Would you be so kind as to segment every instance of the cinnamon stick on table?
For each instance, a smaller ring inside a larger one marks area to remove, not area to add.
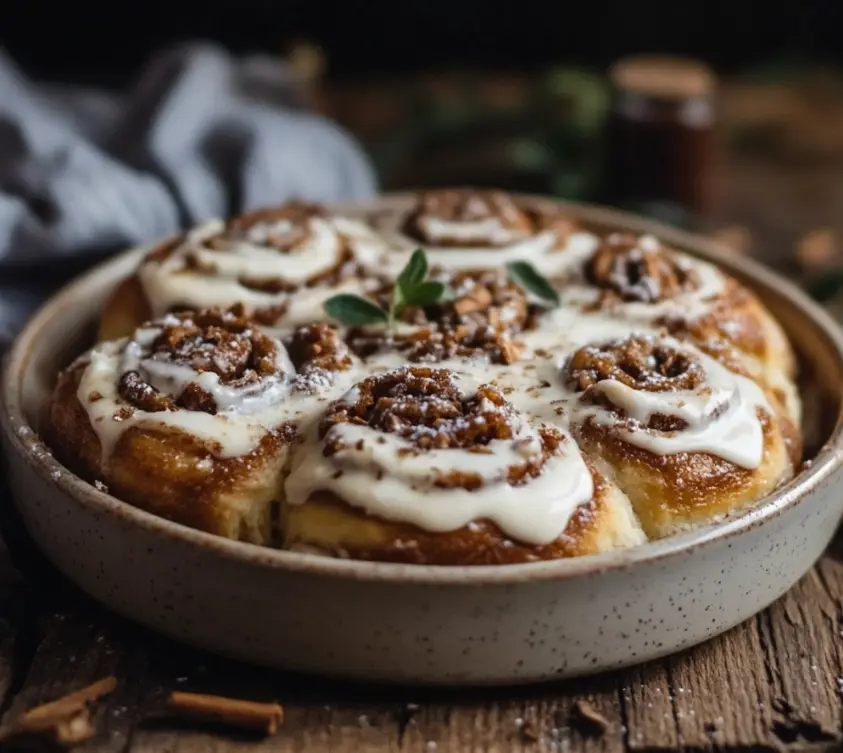
[[[278,703],[263,703],[217,696],[174,691],[169,698],[168,705],[171,710],[199,719],[219,722],[262,732],[267,735],[274,735],[283,719],[283,709]]]
[[[110,676],[60,698],[33,708],[21,715],[0,738],[28,735],[50,735],[59,745],[73,745],[93,737],[95,733],[90,717],[88,704],[115,690],[117,683],[116,677]]]

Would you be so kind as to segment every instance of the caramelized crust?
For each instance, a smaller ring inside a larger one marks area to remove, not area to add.
[[[290,366],[280,344],[260,331],[243,314],[242,306],[173,315],[144,325],[129,340],[110,342],[60,373],[49,408],[49,424],[53,447],[68,466],[90,481],[104,483],[113,494],[136,506],[185,525],[222,536],[265,544],[271,540],[271,507],[280,498],[282,473],[296,429],[290,424],[253,424],[259,431],[238,456],[228,457],[225,432],[237,434],[237,423],[231,408],[251,399],[252,404],[286,384]],[[219,427],[219,434],[203,434],[204,440],[188,432],[198,419],[198,426]],[[273,397],[261,408],[269,409]]]
[[[101,314],[98,341],[114,340],[131,335],[137,327],[152,317],[152,312],[142,286],[135,274],[122,282],[107,299]]]
[[[611,469],[612,477],[629,498],[642,527],[649,538],[656,539],[704,525],[750,505],[773,490],[794,473],[794,462],[801,454],[798,438],[789,421],[784,422],[785,433],[777,420],[763,412],[759,412],[764,436],[765,448],[761,466],[754,470],[745,469],[719,457],[706,453],[681,453],[670,455],[658,455],[625,442],[608,428],[589,421],[575,429],[575,435],[582,450],[588,457],[602,459]]]
[[[57,454],[65,464],[86,479],[105,483],[112,494],[142,509],[187,526],[232,539],[268,545],[271,537],[271,506],[280,496],[281,473],[291,440],[289,433],[268,434],[253,451],[246,456],[226,459],[215,457],[208,447],[191,435],[176,429],[131,427],[121,435],[107,465],[103,464],[100,442],[76,393],[86,364],[78,363],[61,374],[50,407],[51,441]]]
[[[796,361],[792,349],[780,327],[766,310],[754,294],[732,279],[727,279],[725,293],[712,303],[712,309],[704,316],[690,320],[668,316],[656,323],[665,327],[668,332],[675,337],[688,340],[704,348],[720,342],[725,342],[743,353],[759,359],[765,366],[781,372],[789,378],[795,377]]]
[[[348,456],[354,451],[366,456],[368,446],[385,445],[387,436],[401,438],[395,457],[436,457],[424,487],[431,490],[418,500],[421,505],[446,504],[435,498],[439,490],[459,490],[470,495],[483,494],[487,483],[498,484],[504,479],[510,493],[520,489],[524,493],[513,497],[511,504],[530,504],[530,485],[545,474],[558,472],[553,466],[570,440],[557,429],[542,426],[526,428],[525,418],[491,385],[479,385],[464,393],[450,371],[411,366],[366,378],[356,385],[352,394],[330,406],[318,428],[319,444],[309,449],[329,463],[327,474],[296,462],[304,456],[295,456],[289,482],[298,489],[300,477],[321,479],[301,497],[293,497],[282,507],[285,547],[317,549],[335,556],[349,556],[361,559],[429,564],[491,564],[526,562],[602,551],[644,540],[626,497],[589,466],[580,468],[586,479],[590,473],[594,490],[584,503],[576,505],[564,531],[550,544],[537,546],[513,538],[483,515],[453,531],[432,531],[410,523],[386,520],[390,516],[364,512],[364,501],[331,488],[331,484],[358,467]],[[505,454],[492,473],[481,474],[476,463],[464,461],[467,466],[450,466],[445,456],[453,452],[457,457],[492,456],[502,446],[517,452],[517,461]],[[373,485],[392,473],[401,474],[400,463],[370,465],[362,460]],[[550,496],[549,505],[565,504],[567,492],[545,479],[543,494]],[[372,433],[342,433],[342,429],[364,427]]]
[[[370,516],[346,504],[329,492],[317,492],[304,505],[286,505],[283,510],[284,548],[320,552],[331,556],[365,560],[430,565],[485,565],[514,564],[586,555],[639,544],[645,540],[624,496],[592,468],[595,490],[594,498],[575,512],[563,534],[550,544],[543,546],[531,546],[509,539],[490,521],[478,521],[452,532],[429,532],[412,525],[390,522]]]
[[[780,396],[768,389],[763,394],[773,411],[757,406],[754,410],[762,430],[761,465],[748,469],[717,455],[702,451],[685,451],[661,454],[641,446],[634,435],[644,433],[673,439],[681,450],[682,432],[694,430],[681,415],[674,412],[669,393],[674,393],[673,402],[678,407],[689,407],[689,400],[701,400],[696,430],[729,418],[729,403],[718,403],[701,356],[686,346],[655,336],[630,336],[618,340],[586,346],[572,354],[561,373],[565,383],[578,397],[579,406],[594,405],[609,416],[608,420],[588,411],[574,416],[571,428],[582,451],[596,464],[606,464],[610,476],[628,496],[647,536],[656,539],[715,520],[758,500],[792,475],[801,459],[801,438]],[[608,380],[640,393],[667,393],[662,414],[654,406],[637,415],[622,402],[620,407],[611,403],[599,386]],[[719,351],[720,362],[740,364],[739,355],[726,346]],[[746,367],[734,369],[744,379],[751,379]],[[744,391],[735,383],[732,399],[737,399]]]

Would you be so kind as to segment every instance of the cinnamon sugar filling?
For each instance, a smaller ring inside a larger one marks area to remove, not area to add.
[[[653,303],[668,300],[684,292],[691,292],[699,288],[699,273],[653,239],[630,236],[610,236],[590,257],[585,266],[585,278],[605,292],[601,304],[615,301]]]
[[[701,364],[688,353],[649,336],[633,336],[623,339],[581,348],[571,356],[565,368],[563,377],[568,387],[577,392],[583,392],[604,380],[615,380],[633,389],[654,392],[667,392],[698,389],[705,383],[705,373]]]
[[[242,306],[235,306],[228,310],[214,309],[194,314],[186,313],[169,318],[149,347],[148,359],[153,362],[190,369],[198,374],[209,372],[218,375],[220,383],[234,389],[243,389],[257,384],[268,375],[278,375],[277,349],[273,340],[255,329],[252,322],[245,317]],[[139,370],[130,370],[121,375],[118,384],[118,393],[129,405],[147,412],[173,411],[180,408],[216,414],[218,407],[212,394],[205,390],[197,382],[189,382],[179,395],[167,395],[145,380]]]

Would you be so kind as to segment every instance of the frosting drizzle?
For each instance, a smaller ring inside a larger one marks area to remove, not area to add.
[[[538,424],[516,410],[496,389],[445,370],[410,367],[389,372],[364,380],[333,406],[321,424],[294,453],[292,469],[285,486],[288,504],[304,504],[316,490],[332,491],[345,502],[381,518],[409,523],[433,531],[453,531],[477,520],[490,520],[513,538],[533,544],[548,544],[561,534],[577,507],[593,498],[593,478],[575,443],[559,429]]]

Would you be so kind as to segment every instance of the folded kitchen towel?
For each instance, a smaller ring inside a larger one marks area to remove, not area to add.
[[[196,43],[162,51],[149,62],[132,88],[122,94],[32,82],[0,50],[0,352],[33,309],[51,291],[89,263],[111,253],[167,235],[196,222],[269,205],[290,198],[324,201],[364,198],[375,193],[375,179],[368,160],[358,146],[337,126],[306,110],[302,88],[288,65],[282,60],[260,55],[237,59],[215,45]]]

